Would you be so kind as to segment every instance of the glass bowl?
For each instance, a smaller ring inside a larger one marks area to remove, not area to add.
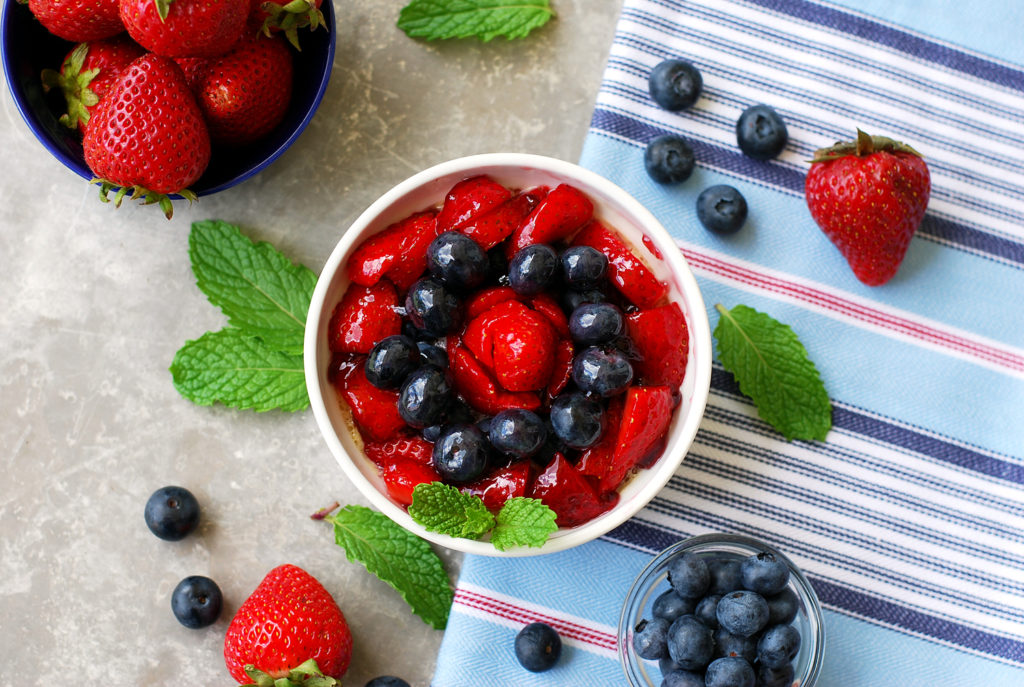
[[[660,552],[638,575],[627,594],[618,625],[618,653],[629,684],[633,687],[658,687],[663,679],[657,661],[641,659],[635,652],[633,646],[634,627],[643,619],[652,617],[652,605],[657,596],[670,589],[667,579],[667,570],[672,560],[682,552],[690,552],[707,559],[719,557],[741,559],[763,552],[770,552],[787,564],[790,570],[788,588],[796,595],[798,603],[797,615],[793,622],[801,637],[801,646],[793,662],[795,676],[791,687],[813,687],[820,672],[824,652],[825,630],[820,603],[811,585],[796,565],[777,549],[750,537],[734,534],[706,534],[681,541]]]

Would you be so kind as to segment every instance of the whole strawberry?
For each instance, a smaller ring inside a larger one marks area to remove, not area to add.
[[[816,151],[805,184],[806,202],[814,220],[846,259],[858,280],[870,286],[883,285],[895,275],[903,259],[913,235],[924,217],[930,194],[930,175],[926,164],[920,155],[910,147],[888,138],[871,136],[859,130],[857,140]]]
[[[149,51],[169,57],[210,57],[226,53],[234,47],[244,32],[250,7],[249,0],[119,0],[120,18],[132,38]]]
[[[219,144],[240,145],[254,141],[268,134],[285,116],[291,97],[293,68],[291,51],[282,38],[265,36],[257,33],[244,38],[236,48],[227,54],[207,60],[196,72],[190,82],[209,129],[212,141]]]
[[[158,203],[169,218],[172,211],[167,194],[177,193],[191,200],[196,196],[187,188],[202,175],[210,159],[210,140],[202,115],[179,67],[170,58],[148,53],[127,66],[94,111],[83,141],[86,162],[101,184],[101,200],[114,187],[121,187],[114,199],[117,205],[128,191],[132,198],[142,198],[144,203]]]
[[[61,89],[67,104],[67,112],[58,120],[67,127],[85,132],[92,113],[100,100],[116,81],[121,72],[133,61],[144,54],[144,50],[125,35],[111,38],[79,43],[65,57],[59,72],[48,69],[42,72],[44,90]]]
[[[246,666],[250,666],[275,678],[282,678],[312,659],[325,675],[340,679],[349,665],[352,647],[352,637],[344,616],[331,596],[315,578],[297,566],[282,565],[270,571],[237,611],[226,632],[224,647],[224,656],[228,672],[241,683],[249,683],[252,676],[247,674]]]
[[[76,42],[91,41],[111,37],[125,30],[119,15],[118,0],[28,0],[29,9],[50,33],[69,41]]]

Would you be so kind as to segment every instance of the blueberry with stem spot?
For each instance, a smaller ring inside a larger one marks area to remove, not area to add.
[[[144,511],[144,519],[147,526],[154,535],[166,541],[179,541],[196,529],[200,516],[199,503],[195,496],[185,488],[177,486],[167,486],[157,490],[148,498]]]
[[[514,644],[515,655],[522,666],[532,672],[542,672],[550,669],[556,664],[560,656],[562,646],[560,636],[551,626],[541,622],[535,622],[527,625],[517,634]]]
[[[650,95],[659,106],[670,111],[679,111],[691,107],[697,100],[702,90],[703,80],[700,71],[690,62],[680,59],[666,59],[655,66],[650,73],[648,81]]]
[[[724,595],[718,604],[716,614],[721,627],[733,634],[746,637],[751,637],[767,625],[769,611],[767,603],[762,596],[754,592],[746,590],[741,590]]]
[[[682,137],[671,134],[664,134],[653,139],[646,145],[644,159],[645,169],[649,177],[656,182],[663,185],[677,184],[687,180],[692,174],[695,164],[694,152],[689,144]]]
[[[787,585],[790,573],[788,565],[780,558],[769,552],[761,552],[743,560],[741,564],[742,581],[744,588],[758,593],[764,596],[774,595],[782,591]]]
[[[671,622],[664,618],[655,617],[651,619],[643,619],[634,627],[633,642],[633,647],[637,655],[644,659],[655,660],[667,655],[667,635]]]
[[[436,471],[446,482],[463,483],[472,481],[483,475],[489,464],[489,448],[485,434],[475,424],[454,424],[444,428],[434,445],[432,453],[432,463]]]
[[[171,605],[173,614],[182,625],[191,629],[197,629],[209,626],[215,622],[219,616],[222,609],[223,601],[221,590],[213,580],[204,576],[189,576],[180,581],[176,586],[171,595]]]
[[[747,219],[748,209],[746,201],[742,194],[735,188],[727,185],[714,185],[703,190],[697,198],[696,206],[698,219],[706,229],[716,234],[727,235],[737,233]]]
[[[755,160],[764,161],[779,156],[788,141],[788,133],[784,120],[774,109],[767,105],[759,104],[746,108],[738,119],[736,125],[737,142],[742,152]]]

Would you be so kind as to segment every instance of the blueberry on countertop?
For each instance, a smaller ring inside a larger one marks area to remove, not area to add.
[[[552,668],[558,661],[561,651],[561,640],[557,632],[549,625],[539,622],[534,622],[524,627],[516,636],[514,646],[516,658],[523,667],[532,672],[541,672]]]
[[[652,180],[662,185],[676,184],[687,180],[692,174],[695,164],[694,152],[689,144],[681,137],[671,134],[664,134],[653,139],[646,145],[644,157],[645,170]]]
[[[199,505],[195,496],[185,488],[177,486],[167,486],[159,489],[150,496],[145,506],[144,517],[147,526],[154,535],[163,540],[172,541],[179,541],[197,528],[200,515]]]
[[[780,115],[770,106],[759,104],[747,108],[740,116],[736,124],[737,142],[743,153],[754,159],[762,161],[771,159],[779,155],[785,147],[788,140],[788,133],[785,123]]]
[[[655,66],[649,76],[649,91],[652,98],[660,107],[670,111],[678,111],[691,107],[697,100],[702,90],[703,82],[701,72],[692,64],[682,59],[666,59]]]
[[[696,206],[698,219],[706,229],[716,234],[727,235],[737,233],[747,219],[748,209],[746,201],[742,194],[735,188],[727,185],[714,185],[703,190],[697,198]]]
[[[379,676],[372,679],[365,684],[365,687],[410,687],[408,682],[400,678],[392,676]]]
[[[179,622],[190,629],[199,629],[213,624],[218,618],[222,609],[223,599],[221,591],[216,583],[208,577],[200,576],[189,576],[180,581],[171,594],[171,603],[172,611]]]

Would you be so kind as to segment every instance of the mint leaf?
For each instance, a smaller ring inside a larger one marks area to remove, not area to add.
[[[457,537],[476,539],[491,530],[496,520],[478,496],[462,493],[457,488],[438,482],[418,484],[414,489],[412,503],[408,509],[409,515],[418,523],[430,531]]]
[[[270,244],[265,242],[254,243],[240,232],[236,226],[217,220],[194,222],[189,238],[189,253],[198,286],[213,304],[221,308],[231,325],[261,338],[270,349],[298,355],[302,353],[305,319],[317,278],[313,272],[304,266],[293,264]]]
[[[404,529],[382,514],[362,506],[351,505],[324,519],[333,523],[336,544],[344,548],[349,561],[360,562],[372,573],[395,589],[410,606],[412,611],[435,629],[442,629],[446,626],[453,597],[449,579],[440,559],[427,542]]]
[[[716,307],[721,316],[714,332],[722,365],[735,376],[742,392],[753,400],[762,419],[769,423],[787,439],[813,439],[824,440],[831,426],[831,403],[817,370],[808,357],[806,350],[790,327],[747,306],[739,305],[728,311],[719,303]]]
[[[537,499],[522,497],[514,497],[507,500],[497,515],[496,524],[491,537],[492,544],[501,551],[517,546],[541,547],[547,540],[549,535],[559,529],[555,523],[556,513],[549,507]]]
[[[554,15],[548,0],[521,0],[517,2],[509,0],[412,0],[401,10],[397,26],[408,35],[429,40],[476,37],[486,43],[499,35],[511,40],[524,37],[532,31],[548,22]]]
[[[188,341],[176,354],[170,368],[175,387],[182,396],[200,405],[208,406],[218,402],[235,408],[262,411],[278,408],[287,411],[301,410],[309,405],[301,356],[296,356],[272,350],[260,339],[246,334],[238,329],[226,328],[216,332],[208,332],[195,341]]]

